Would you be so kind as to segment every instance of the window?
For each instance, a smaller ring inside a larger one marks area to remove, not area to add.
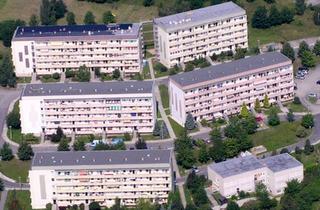
[[[23,56],[22,52],[19,52],[19,61],[22,62],[23,62]]]
[[[31,67],[30,66],[29,59],[27,57],[25,61],[26,67],[27,68]]]
[[[28,55],[28,46],[24,46],[24,49],[25,55]]]

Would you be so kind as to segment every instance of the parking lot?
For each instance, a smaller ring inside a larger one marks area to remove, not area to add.
[[[313,94],[319,99],[320,95],[320,82],[316,83],[320,80],[320,65],[318,65],[315,69],[311,69],[308,74],[303,76],[300,72],[300,78],[301,76],[303,77],[299,79],[295,78],[295,81],[297,85],[296,95],[299,96],[302,101],[306,103],[303,104],[306,104],[308,109],[313,112],[316,113],[320,113],[320,105],[310,103],[308,100],[308,95]]]

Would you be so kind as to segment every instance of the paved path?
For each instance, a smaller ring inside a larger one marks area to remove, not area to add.
[[[155,77],[154,70],[152,62],[152,58],[148,58],[148,62],[151,78],[153,80],[155,80]]]
[[[2,210],[5,208],[5,203],[7,198],[7,194],[8,192],[9,191],[5,190],[2,192],[1,193],[0,208]]]

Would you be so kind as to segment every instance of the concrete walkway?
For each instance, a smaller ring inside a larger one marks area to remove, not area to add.
[[[7,197],[8,192],[9,191],[5,190],[2,192],[1,193],[0,208],[1,209],[3,210],[5,208],[5,204]]]
[[[149,58],[148,57],[148,62],[151,78],[153,80],[155,80],[154,67],[153,69],[152,58],[153,57]]]

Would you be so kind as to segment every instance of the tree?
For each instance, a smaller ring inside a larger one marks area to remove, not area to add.
[[[261,113],[261,104],[259,99],[257,98],[256,97],[254,108],[257,113]]]
[[[280,154],[289,153],[289,150],[287,148],[283,148],[282,150],[281,148]]]
[[[89,205],[89,210],[101,210],[101,208],[98,202],[91,202]]]
[[[188,62],[189,63],[186,63],[184,71],[187,72],[195,70],[194,69],[194,65],[192,63]]]
[[[313,20],[315,25],[320,25],[320,8],[316,7],[313,14]]]
[[[67,8],[63,1],[64,0],[54,0],[54,1],[52,0],[51,3],[52,4],[53,4],[54,9],[55,13],[55,17],[56,19],[60,19],[60,18],[64,17],[65,13],[67,12]]]
[[[84,24],[86,24],[91,25],[96,24],[95,19],[95,17],[91,11],[87,11],[84,18],[84,22],[83,20]]]
[[[283,7],[281,10],[280,14],[281,18],[281,22],[283,23],[287,23],[287,24],[291,23],[294,19],[294,12],[287,7]]]
[[[294,50],[288,42],[285,42],[283,45],[281,52],[283,54],[293,61],[295,60],[295,52]]]
[[[162,122],[160,128],[160,138],[163,139],[169,137],[169,134],[168,129],[165,122]]]
[[[254,13],[252,19],[252,27],[255,28],[259,28],[261,29],[270,27],[269,19],[268,16],[268,12],[265,6],[259,6]]]
[[[72,12],[68,12],[66,18],[68,26],[69,25],[76,25],[75,16],[76,15]]]
[[[280,120],[278,114],[277,115],[277,110],[273,108],[270,109],[270,114],[268,116],[268,124],[271,126],[275,126],[280,124]]]
[[[117,80],[121,78],[121,74],[120,70],[116,69],[112,72],[112,78]]]
[[[239,150],[240,152],[239,146],[236,139],[232,139],[230,138],[228,139],[223,142],[225,149],[225,153],[227,158],[231,158],[236,156],[237,154],[238,156]]]
[[[124,141],[131,141],[132,137],[131,136],[128,132],[125,132],[124,135]]]
[[[140,137],[139,138],[138,140],[135,144],[136,149],[147,149],[148,148],[146,143],[144,139]]]
[[[107,11],[103,13],[102,22],[105,24],[114,23],[116,22],[115,17],[111,12],[112,11]]]
[[[19,129],[21,125],[20,119],[20,115],[19,112],[15,111],[11,111],[7,116],[6,120],[7,124],[7,126],[15,129]]]
[[[74,152],[75,151],[85,151],[86,150],[85,143],[82,139],[78,139],[80,140],[75,141],[73,145]]]
[[[275,3],[277,1],[273,0],[264,0],[266,3],[271,4]]]
[[[265,95],[264,97],[263,104],[264,109],[265,108],[269,108],[270,106],[268,95]]]
[[[246,50],[246,49],[245,49],[240,48],[236,49],[236,54],[235,52],[234,59],[236,60],[240,59],[245,58]]]
[[[250,113],[245,103],[244,102],[241,108],[240,115],[242,118],[247,118],[248,117]]]
[[[313,49],[313,53],[318,56],[320,55],[320,40],[317,40],[315,44]]]
[[[316,58],[314,54],[310,51],[306,51],[302,53],[301,60],[302,65],[309,68],[314,67],[315,67],[316,63]]]
[[[204,144],[200,147],[199,154],[199,162],[204,163],[208,162],[210,158],[209,154],[207,150],[207,148],[205,144]]]
[[[194,165],[195,161],[195,157],[193,152],[192,139],[187,135],[187,131],[185,129],[184,132],[181,133],[175,141],[174,144],[175,144],[175,148],[177,155],[176,154],[177,163],[183,167],[187,169],[191,168]]]
[[[270,209],[276,206],[277,205],[277,201],[273,199],[272,200],[269,198],[268,191],[266,187],[263,183],[259,183],[257,184],[256,185],[256,195],[258,202],[259,200],[259,205],[260,209]]]
[[[295,118],[293,113],[291,109],[289,109],[289,112],[287,114],[287,118],[288,122],[292,122],[295,121]]]
[[[287,187],[286,187],[284,192],[286,192],[284,193],[292,196],[297,194],[301,191],[302,187],[298,180],[296,179],[294,179],[288,182],[287,183]]]
[[[299,15],[303,15],[305,11],[306,7],[305,0],[296,0],[295,2],[295,6],[296,14]]]
[[[304,152],[306,155],[310,155],[314,150],[314,146],[312,145],[311,144],[309,139],[307,139],[304,147]]]
[[[306,128],[312,128],[314,125],[314,118],[312,114],[307,114],[303,116],[301,121],[301,125]]]
[[[0,85],[4,87],[8,86],[11,87],[15,87],[16,85],[16,76],[15,76],[13,64],[11,58],[9,54],[4,54],[2,61],[0,64]],[[16,115],[15,117],[17,117]]]
[[[196,206],[194,204],[190,203],[189,202],[186,206],[185,210],[198,210]]]
[[[57,150],[60,151],[70,151],[69,145],[67,139],[62,139],[59,143]]]
[[[89,82],[90,80],[90,72],[86,66],[84,65],[82,65],[82,67],[81,65],[77,74],[77,77],[78,81],[83,82]]]
[[[224,160],[225,160],[225,149],[224,145],[222,141],[222,136],[221,132],[219,128],[214,128],[210,133],[210,138],[213,143],[213,146],[209,148],[209,154],[212,159],[216,162],[220,162]]]
[[[304,41],[302,41],[302,43],[301,41],[299,45],[298,56],[301,57],[302,57],[303,53],[306,51],[310,51],[309,45]]]
[[[154,5],[154,0],[144,0],[143,3],[144,6],[147,7]]]
[[[282,23],[282,19],[281,15],[279,11],[275,5],[272,5],[270,9],[269,20],[271,26],[281,25]]]
[[[300,98],[296,96],[295,96],[293,100],[293,104],[297,104],[297,105],[301,104]]]
[[[42,2],[40,8],[40,20],[42,25],[55,25],[56,23],[56,19],[55,8],[53,4],[48,0],[42,0]]]
[[[18,150],[18,155],[19,159],[23,161],[28,160],[30,160],[34,154],[32,148],[28,143],[24,142],[22,142],[19,147]]]
[[[160,126],[159,121],[156,120],[155,125],[153,131],[153,135],[156,136],[160,136],[160,128],[161,130]]]
[[[185,127],[187,130],[192,130],[196,128],[196,123],[191,113],[188,113],[186,118]]]
[[[228,204],[226,210],[240,210],[240,208],[237,203],[231,200],[228,202]]]
[[[11,149],[9,144],[8,143],[4,143],[0,151],[1,159],[1,160],[6,161],[11,161],[9,160],[13,159],[14,155],[13,157],[12,149]]]
[[[37,15],[33,14],[30,16],[29,23],[28,22],[29,26],[38,26],[39,25],[39,21]]]

